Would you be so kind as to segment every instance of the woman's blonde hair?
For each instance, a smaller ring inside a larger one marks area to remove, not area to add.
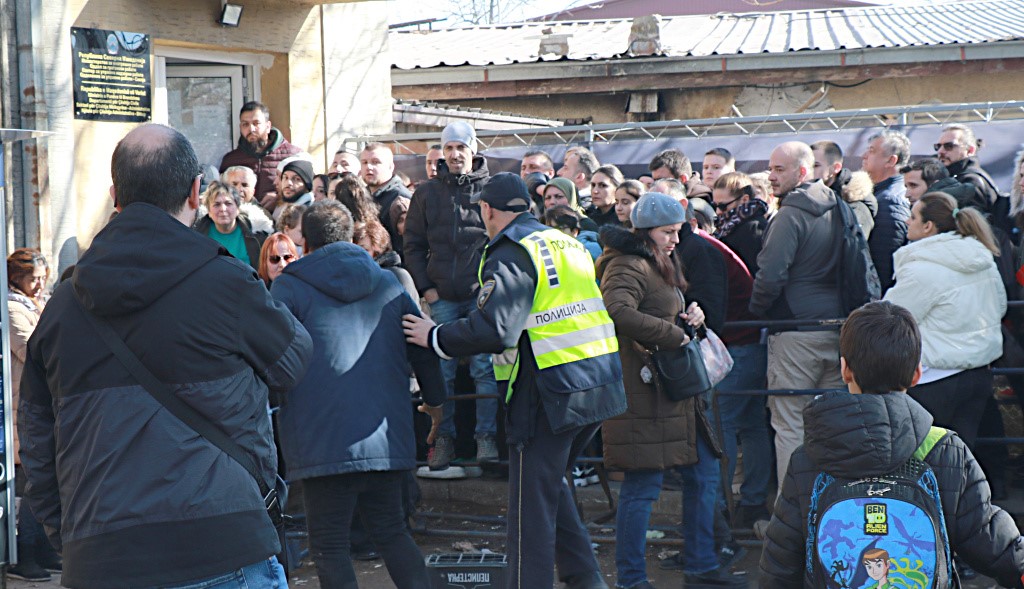
[[[240,193],[234,186],[220,182],[215,180],[211,182],[203,194],[202,201],[209,212],[212,212],[214,202],[217,196],[224,192],[232,198],[236,207],[240,207],[242,199]]]

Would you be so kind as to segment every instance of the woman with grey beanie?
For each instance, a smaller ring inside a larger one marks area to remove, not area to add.
[[[595,265],[602,295],[617,332],[628,408],[626,412],[603,423],[604,463],[610,469],[626,471],[620,491],[616,531],[617,588],[651,589],[646,573],[646,535],[653,502],[658,499],[665,471],[676,468],[683,480],[683,559],[685,587],[746,587],[746,583],[719,565],[715,550],[713,527],[717,491],[719,451],[705,415],[705,400],[700,396],[677,402],[656,390],[644,361],[646,351],[673,348],[687,343],[695,332],[704,329],[704,312],[693,302],[687,308],[683,295],[687,285],[682,272],[671,254],[679,241],[678,234],[685,220],[685,211],[676,198],[650,191],[637,201],[630,215],[633,230],[615,226],[602,227],[601,239],[606,249]]]

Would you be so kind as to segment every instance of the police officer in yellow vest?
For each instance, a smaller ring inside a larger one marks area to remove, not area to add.
[[[404,317],[407,340],[432,349],[443,358],[489,352],[494,354],[495,375],[506,404],[506,424],[510,470],[508,518],[509,588],[551,588],[555,563],[561,580],[574,589],[606,589],[587,532],[579,518],[563,475],[604,419],[623,413],[626,407],[616,336],[595,281],[592,259],[581,243],[557,230],[546,227],[527,212],[530,200],[525,183],[515,174],[503,173],[493,176],[477,198],[489,238],[479,272],[481,284],[475,310],[465,319],[440,325],[412,315]]]

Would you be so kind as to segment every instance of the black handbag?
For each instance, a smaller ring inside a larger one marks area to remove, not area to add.
[[[651,352],[651,359],[655,368],[657,385],[670,400],[678,402],[703,394],[711,390],[712,384],[707,373],[703,358],[701,354],[698,340],[692,338],[689,342],[679,347],[670,349]]]
[[[701,395],[711,390],[713,386],[710,380],[697,338],[692,327],[684,323],[677,316],[676,324],[683,328],[690,338],[687,343],[675,348],[654,351],[650,352],[651,362],[654,368],[656,388],[660,388],[670,400],[677,402]],[[683,295],[677,290],[681,300]]]

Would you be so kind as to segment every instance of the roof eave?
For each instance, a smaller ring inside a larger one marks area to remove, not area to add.
[[[780,69],[889,65],[908,63],[955,62],[1018,58],[1024,58],[1024,39],[975,43],[929,45],[841,50],[809,50],[781,53],[737,54],[730,55],[621,58],[594,60],[565,60],[481,66],[443,66],[405,70],[392,67],[392,86],[449,85],[573,78],[713,72],[717,73]]]

